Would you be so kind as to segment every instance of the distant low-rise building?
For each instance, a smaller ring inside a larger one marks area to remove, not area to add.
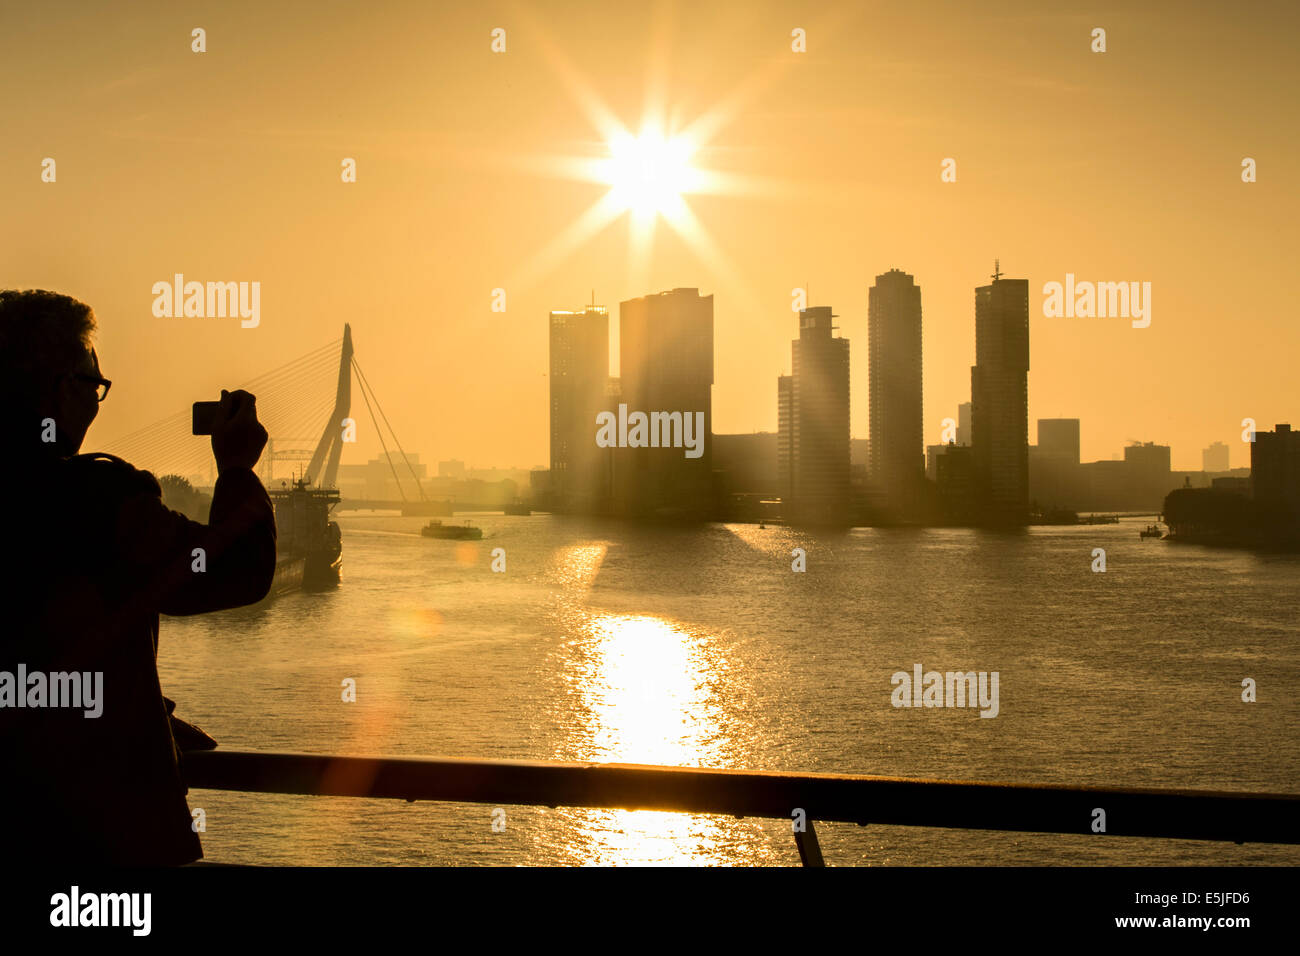
[[[1230,454],[1228,446],[1220,441],[1216,441],[1202,451],[1203,472],[1212,473],[1221,473],[1229,471]]]
[[[403,457],[394,453],[391,459],[385,455],[378,456],[363,464],[339,464],[336,482],[343,499],[360,499],[394,501],[401,501],[404,495],[410,498],[418,498],[417,479],[427,491],[430,486],[426,465],[420,462],[418,453],[408,453]]]

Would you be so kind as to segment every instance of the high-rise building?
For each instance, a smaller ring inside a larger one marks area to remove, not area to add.
[[[937,481],[937,460],[945,453],[945,449],[952,447],[958,447],[955,442],[950,444],[946,443],[933,445],[927,445],[925,450],[926,470],[925,475],[931,481]]]
[[[790,502],[793,488],[793,376],[778,376],[778,428],[777,457],[779,493],[784,503]]]
[[[1158,445],[1152,442],[1130,444],[1124,448],[1124,461],[1130,465],[1130,472],[1134,479],[1139,482],[1156,480],[1162,482],[1169,480],[1171,472],[1171,447],[1164,445]]]
[[[941,519],[946,523],[969,524],[978,520],[978,501],[973,462],[973,447],[949,443],[935,460],[935,474]]]
[[[976,364],[971,370],[973,463],[983,507],[982,521],[997,524],[1025,524],[1028,520],[1028,425],[1027,376],[1029,360],[1028,280],[1003,278],[997,266],[992,283],[975,289],[976,335]]]
[[[748,434],[713,435],[714,476],[721,481],[727,494],[769,498],[779,494],[777,466],[778,435],[771,432],[757,432]]]
[[[1204,450],[1202,454],[1203,470],[1208,473],[1227,472],[1230,468],[1230,454],[1228,446],[1224,442],[1216,441]]]
[[[921,291],[911,276],[895,268],[877,277],[875,284],[869,291],[869,417],[871,446],[870,479],[882,497],[883,508],[897,515],[914,512],[925,471],[922,420],[922,324]]]
[[[550,487],[559,509],[581,513],[601,512],[609,507],[611,457],[608,449],[599,448],[596,442],[598,412],[608,409],[607,394],[609,383],[609,318],[607,308],[592,305],[581,311],[554,311],[550,313]]]
[[[850,482],[852,493],[856,498],[859,490],[866,490],[868,482],[869,439],[863,438],[850,438]]]
[[[680,443],[657,447],[621,447],[615,455],[615,486],[619,510],[634,515],[704,519],[712,513],[712,389],[714,372],[713,296],[700,296],[697,288],[680,288],[621,302],[619,320],[621,399],[630,417],[635,412],[666,415],[680,413],[684,436],[699,442],[699,455],[692,457]]]
[[[850,524],[850,384],[848,339],[832,336],[834,316],[830,307],[813,307],[800,312],[799,338],[792,342],[792,375],[778,380],[778,398],[789,391],[790,507],[786,509],[789,517],[800,522]]]
[[[938,461],[951,447],[969,447],[971,442],[971,402],[958,404],[958,416],[956,420],[955,436],[941,444],[925,446],[925,474],[928,481],[938,482]]]
[[[958,409],[956,444],[960,446],[971,446],[971,420],[972,406],[970,402],[959,404]]]
[[[1088,495],[1084,471],[1080,462],[1080,419],[1039,419],[1037,423],[1038,443],[1029,448],[1029,491],[1034,510],[1042,512],[1057,509],[1076,510]]]
[[[1037,423],[1038,435],[1038,448],[1041,455],[1076,465],[1080,464],[1080,419],[1039,419]]]
[[[1124,448],[1124,460],[1127,470],[1127,492],[1135,502],[1144,507],[1158,508],[1167,494],[1177,486],[1171,472],[1171,447],[1150,442],[1130,444]]]

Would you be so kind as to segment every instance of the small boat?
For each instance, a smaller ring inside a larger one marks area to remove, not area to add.
[[[526,503],[518,499],[503,506],[504,515],[528,516],[531,515],[531,510]]]
[[[443,539],[466,540],[482,540],[482,530],[469,524],[468,520],[464,525],[445,525],[439,520],[435,519],[430,521],[428,525],[421,529],[421,535],[425,537]]]
[[[1140,538],[1144,539],[1147,538],[1161,538],[1164,536],[1158,525],[1151,525],[1144,530],[1139,532]]]

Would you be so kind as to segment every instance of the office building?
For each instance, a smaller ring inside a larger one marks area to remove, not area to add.
[[[609,317],[607,308],[591,305],[580,311],[554,311],[550,313],[549,389],[550,393],[550,488],[557,510],[579,513],[599,513],[608,509],[610,501],[611,455],[596,444],[596,415],[608,408],[607,393],[609,386]]]
[[[1073,465],[1080,464],[1080,419],[1038,419],[1037,424],[1038,435],[1037,444],[1039,453],[1043,456]]]
[[[876,277],[875,285],[869,290],[869,416],[871,447],[870,479],[880,495],[884,509],[898,517],[914,513],[925,470],[922,419],[922,324],[921,291],[910,274],[894,269]]]
[[[778,376],[778,423],[777,460],[778,494],[787,504],[791,499],[793,484],[793,376]]]
[[[997,266],[991,284],[975,289],[976,335],[976,362],[971,371],[973,464],[983,504],[981,521],[993,524],[1025,524],[1028,519],[1028,410],[1027,379],[1029,356],[1028,280],[1003,278]]]
[[[618,510],[625,514],[664,518],[707,519],[712,513],[712,390],[714,375],[713,295],[701,296],[697,288],[680,288],[621,302],[619,317],[621,403],[632,413],[669,415],[680,413],[683,440],[656,447],[620,447],[614,456],[614,479]],[[683,443],[688,436],[699,443],[699,455],[687,455]]]
[[[790,488],[788,518],[804,523],[850,524],[850,419],[849,340],[832,335],[834,315],[830,307],[813,307],[800,312],[799,338],[792,342],[792,375],[778,380],[778,395],[788,394],[788,433]]]
[[[972,406],[970,402],[959,404],[958,409],[956,444],[960,446],[971,446],[971,414]]]

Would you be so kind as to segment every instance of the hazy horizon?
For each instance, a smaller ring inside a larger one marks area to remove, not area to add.
[[[661,4],[634,10],[572,3],[464,8],[398,3],[374,12],[343,4],[185,8],[143,2],[104,10],[58,3],[0,13],[0,78],[10,97],[0,176],[10,227],[0,239],[1,287],[57,289],[90,303],[101,323],[96,345],[113,390],[82,448],[93,449],[336,340],[350,321],[358,357],[407,451],[479,465],[530,467],[548,462],[547,314],[597,301],[617,317],[619,301],[682,286],[715,296],[714,432],[776,431],[776,376],[790,372],[791,289],[808,287],[808,306],[832,305],[851,347],[853,437],[867,437],[867,292],[877,275],[899,267],[922,287],[925,444],[970,396],[975,288],[988,282],[994,264],[1030,285],[1029,443],[1038,418],[1080,418],[1083,460],[1112,458],[1132,439],[1172,445],[1174,470],[1199,470],[1205,446],[1225,441],[1233,468],[1250,464],[1239,422],[1300,424],[1291,366],[1300,349],[1300,329],[1285,320],[1293,256],[1277,238],[1295,230],[1295,7],[1264,3],[1234,8],[1162,3],[1136,12],[1110,2],[1063,10],[1026,3],[954,4]],[[567,249],[553,246],[608,189],[560,173],[608,153],[595,102],[634,133],[648,114],[700,136],[692,162],[721,190],[684,196],[696,224],[685,239],[664,220],[634,256],[627,212]],[[1152,283],[1152,320],[1044,318],[1042,286],[1070,274],[1087,281]],[[192,280],[261,282],[261,320],[154,317],[152,286],[178,273]],[[358,464],[382,452],[357,395],[358,444],[343,459]],[[1106,28],[1107,52],[1090,52],[1092,28]],[[1242,158],[1258,161],[1258,182],[1242,183]],[[339,181],[344,157],[357,160],[357,182]],[[192,28],[206,29],[207,52],[191,53]],[[791,52],[792,29],[807,30],[807,53]],[[944,158],[956,159],[957,182],[939,181]],[[43,158],[57,160],[57,182],[41,182]],[[492,29],[506,29],[506,53],[491,52]],[[495,288],[507,290],[506,312],[491,311]]]

